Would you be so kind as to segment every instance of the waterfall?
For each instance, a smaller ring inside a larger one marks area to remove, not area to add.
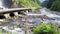
[[[46,0],[39,0],[40,2],[41,3],[45,1]]]
[[[7,8],[11,8],[12,2],[12,0],[0,0],[0,8],[4,8],[2,9]]]
[[[2,0],[0,0],[0,8],[3,8],[3,5]]]

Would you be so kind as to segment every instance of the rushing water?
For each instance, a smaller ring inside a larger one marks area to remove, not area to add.
[[[58,26],[60,26],[60,15],[55,14],[50,12],[51,12],[46,10],[46,8],[42,8],[42,9],[40,9],[39,11],[37,11],[38,13],[35,13],[34,12],[32,13],[32,12],[27,14],[26,17],[23,17],[23,18],[18,18],[18,19],[5,20],[5,21],[3,25],[5,25],[6,22],[6,26],[2,26],[2,27],[0,27],[0,28],[4,29],[5,31],[9,31],[10,32],[12,31],[13,34],[14,34],[14,32],[16,32],[16,34],[19,34],[20,31],[21,34],[25,34],[24,27],[23,26],[19,26],[17,27],[16,25],[18,24],[23,25],[25,23],[26,20],[29,24],[28,25],[30,27],[39,25],[40,23],[44,22],[44,23],[53,23],[53,22],[59,25]],[[47,18],[43,17],[44,15],[47,16]],[[53,19],[55,19],[54,21]],[[42,17],[39,16],[42,16]],[[51,18],[53,18],[51,19]],[[16,30],[16,29],[18,29]],[[43,18],[42,17],[43,17]],[[49,17],[49,18],[48,18]],[[13,28],[14,27],[14,28]]]
[[[52,13],[51,12],[46,10],[46,8],[41,8],[43,9],[40,9],[41,14],[27,14],[30,16],[37,16],[46,15],[47,17],[55,19],[56,20],[49,20],[42,18],[44,19],[44,23],[45,21],[46,23],[49,22],[55,22],[59,24],[60,26],[60,15],[59,15]],[[37,19],[35,17],[34,21],[36,19],[36,21],[40,19]],[[40,21],[41,23],[41,20]]]
[[[48,17],[53,18],[60,18],[60,15],[53,14],[48,11],[44,10],[47,8],[44,8],[40,10],[42,12],[40,13],[48,16]]]
[[[0,8],[6,9],[7,8],[11,8],[12,2],[12,0],[0,0]]]
[[[53,14],[50,12],[45,10],[47,9],[45,8],[41,9],[40,10],[41,14],[28,14],[26,15],[34,16],[45,15],[51,18],[57,19],[55,18],[60,18],[60,15]]]
[[[3,6],[2,0],[0,0],[0,8],[4,7]]]
[[[46,0],[39,0],[41,3],[45,1]]]

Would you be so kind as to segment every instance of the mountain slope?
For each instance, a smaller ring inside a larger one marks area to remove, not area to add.
[[[24,7],[31,8],[34,10],[35,9],[43,7],[39,4],[38,0],[15,0],[15,2],[14,3],[20,7]]]

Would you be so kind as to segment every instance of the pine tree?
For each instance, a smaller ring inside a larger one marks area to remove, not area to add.
[[[48,7],[46,8],[50,8],[53,3],[55,0],[49,0],[49,1],[47,5]]]

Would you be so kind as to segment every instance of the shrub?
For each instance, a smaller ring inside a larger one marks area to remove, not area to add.
[[[34,29],[33,34],[58,34],[58,32],[57,28],[55,24],[50,24],[52,25],[42,23],[42,24],[38,26]]]
[[[43,6],[39,5],[38,0],[16,0],[14,1],[19,2],[20,5],[19,6],[26,8],[30,8],[34,10],[39,8],[43,8],[41,7]],[[14,4],[15,4],[15,3],[14,2]]]

